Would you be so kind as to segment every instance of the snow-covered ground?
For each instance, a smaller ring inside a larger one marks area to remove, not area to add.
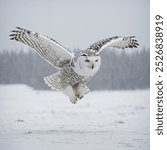
[[[25,85],[0,85],[0,150],[94,150],[149,150],[149,90],[123,91],[113,91],[91,92],[76,104],[71,104],[70,102],[62,93],[53,91],[40,91],[34,90]]]

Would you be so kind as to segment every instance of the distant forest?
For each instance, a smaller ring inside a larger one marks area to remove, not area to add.
[[[89,83],[90,90],[112,90],[135,89],[142,89],[149,88],[150,84],[150,51],[143,48],[141,51],[137,51],[130,54],[127,54],[124,49],[120,54],[114,49],[109,51],[105,50],[105,51],[101,53],[102,61],[101,67],[96,75],[92,79]],[[51,74],[57,71],[57,69],[53,67],[46,62],[37,54],[31,50],[27,52],[23,51],[24,50],[20,50],[15,52],[13,51],[6,51],[0,52],[0,84],[26,84],[36,89],[49,89],[43,80],[43,77]]]

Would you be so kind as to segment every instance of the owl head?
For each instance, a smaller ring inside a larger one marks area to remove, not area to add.
[[[100,67],[101,63],[101,59],[99,55],[93,54],[95,55],[89,55],[86,53],[82,52],[79,57],[78,56],[74,63],[74,67],[75,65],[74,69],[77,73],[83,76],[92,76],[97,72]]]

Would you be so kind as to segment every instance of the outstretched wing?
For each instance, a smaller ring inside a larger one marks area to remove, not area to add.
[[[138,44],[139,46],[137,39],[136,41],[135,36],[124,37],[122,36],[116,36],[114,37],[113,37],[101,40],[91,45],[87,50],[89,50],[93,53],[97,53],[97,54],[101,52],[101,51],[107,47],[120,48],[122,49],[127,48],[137,48]]]
[[[66,48],[51,38],[48,37],[44,35],[27,30],[19,27],[15,27],[18,29],[11,31],[12,33],[10,34],[11,38],[11,40],[15,40],[23,43],[35,49],[39,55],[49,63],[55,67],[62,68],[64,65],[65,64],[70,62],[73,56]]]

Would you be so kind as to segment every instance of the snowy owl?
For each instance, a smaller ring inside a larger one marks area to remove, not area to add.
[[[73,53],[69,52],[65,47],[53,39],[41,34],[27,30],[16,26],[16,30],[11,31],[11,40],[15,40],[23,43],[35,49],[38,54],[49,63],[53,66],[59,69],[59,71],[51,75],[44,77],[45,83],[53,89],[61,91],[69,97],[70,101],[74,104],[86,94],[89,92],[89,88],[85,84],[93,77],[100,67],[101,63],[101,59],[99,53],[107,47],[122,48],[120,49],[129,48],[135,48],[139,45],[137,41],[134,36],[122,37],[124,36],[116,36],[109,38],[104,39],[97,42],[91,45],[87,49],[83,50],[74,51]]]

